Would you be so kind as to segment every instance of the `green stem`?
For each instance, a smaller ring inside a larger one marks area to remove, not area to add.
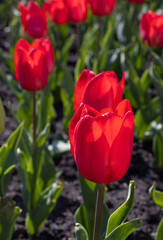
[[[34,157],[35,153],[35,149],[37,141],[36,131],[37,127],[36,112],[36,92],[33,92],[33,149],[32,158],[34,171],[36,170],[35,169],[37,168],[34,167],[35,163],[34,161],[35,161]],[[31,211],[34,207],[35,192],[36,184],[36,180],[37,176],[36,172],[34,172],[33,178],[31,189],[31,198],[30,209]]]
[[[36,143],[36,130],[37,126],[36,117],[36,92],[33,92],[33,147],[35,147]]]
[[[105,185],[98,184],[98,189],[97,194],[96,205],[95,216],[94,227],[93,240],[100,240],[101,227],[102,221],[103,204],[104,198]]]

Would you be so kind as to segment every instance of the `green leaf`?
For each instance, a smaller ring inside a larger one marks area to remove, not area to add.
[[[73,97],[74,93],[74,82],[73,77],[68,67],[64,64],[62,64],[62,70],[64,74],[61,84],[61,85],[69,97],[70,100]]]
[[[47,124],[45,127],[40,133],[37,139],[37,143],[39,147],[42,147],[45,143],[49,133],[50,129],[50,124]]]
[[[124,223],[120,225],[111,232],[105,239],[106,240],[115,240],[119,239],[122,240],[126,240],[129,235],[139,227],[140,227],[142,223],[141,219],[137,218],[139,219],[135,219],[131,221]]]
[[[88,240],[88,235],[86,230],[81,224],[77,223],[75,225],[75,233],[77,240]]]
[[[156,190],[156,184],[155,181],[151,187],[150,186],[149,192],[155,204],[161,207],[162,209],[163,207],[163,192]]]
[[[145,132],[149,130],[151,125],[150,125],[152,121],[157,120],[157,122],[160,118],[160,101],[158,97],[155,97],[145,106],[141,109],[136,112],[135,119],[135,127],[137,132],[137,136],[140,140],[141,139],[144,137]]]
[[[130,181],[128,192],[128,195],[126,200],[124,204],[119,207],[110,217],[108,221],[106,235],[107,236],[117,227],[123,222],[124,222],[131,210],[133,205],[134,199],[135,187],[135,183],[134,181]]]
[[[21,212],[21,209],[17,207],[15,207],[15,202],[9,197],[4,198],[4,199],[0,197],[0,239],[7,240],[11,240],[14,229],[15,223],[17,219]]]
[[[7,190],[10,178],[15,167],[15,165],[13,165],[11,166],[5,170],[5,171],[2,176],[1,180],[1,184],[2,192],[5,193],[7,192]]]
[[[0,179],[0,196],[4,196],[5,193],[7,189],[11,174],[12,168],[13,165],[17,164],[17,155],[16,151],[18,147],[21,137],[24,125],[24,123],[22,123],[17,129],[14,133],[11,134],[6,144],[3,145],[0,149],[0,165],[2,173],[1,172]]]
[[[154,136],[153,139],[153,151],[156,159],[156,163],[159,169],[163,169],[163,137],[160,131],[157,131]]]
[[[0,97],[0,133],[4,130],[5,122],[5,114],[1,99]]]
[[[158,227],[157,232],[156,240],[162,240],[163,238],[163,217]]]
[[[57,182],[59,183],[54,183],[42,193],[38,202],[34,209],[31,212],[27,213],[26,220],[26,226],[28,231],[30,235],[33,235],[37,233],[41,228],[45,221],[46,220],[56,204],[58,199],[60,195],[63,190],[63,186],[62,183]]]

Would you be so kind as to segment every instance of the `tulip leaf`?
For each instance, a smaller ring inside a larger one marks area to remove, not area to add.
[[[156,240],[162,240],[163,238],[163,217],[158,227],[157,232]]]
[[[135,187],[135,183],[134,181],[130,181],[128,192],[128,195],[126,200],[125,203],[118,208],[110,217],[108,221],[107,227],[106,236],[108,235],[117,227],[122,223],[124,222],[132,208],[134,200]]]
[[[45,128],[41,131],[37,139],[37,143],[39,147],[43,146],[45,143],[49,133],[50,129],[50,124],[46,124]]]
[[[141,139],[144,137],[145,132],[149,130],[151,125],[150,126],[151,122],[152,121],[161,119],[160,118],[159,110],[160,106],[160,101],[158,97],[155,97],[144,107],[142,109],[138,110],[135,116],[135,127],[137,132],[137,136],[140,140]]]
[[[77,240],[88,240],[88,234],[86,230],[81,224],[77,223],[75,225],[75,235]]]
[[[7,240],[11,240],[15,225],[15,223],[17,219],[21,212],[21,209],[15,206],[15,202],[9,197],[4,198],[4,199],[0,197],[0,239]]]
[[[13,165],[6,169],[2,176],[1,181],[1,187],[3,194],[5,194],[7,190],[10,178],[15,167],[14,163]]]
[[[161,207],[162,209],[163,207],[163,192],[156,190],[156,184],[155,181],[151,187],[150,186],[149,192],[155,204]]]
[[[141,219],[137,218],[139,219],[135,219],[131,221],[124,223],[118,226],[107,236],[106,236],[105,240],[115,240],[119,239],[122,240],[126,240],[129,235],[139,227],[140,227],[142,223]]]
[[[37,233],[40,229],[51,212],[56,204],[58,198],[63,190],[63,186],[62,183],[61,183],[57,182],[59,183],[54,183],[46,189],[45,190],[41,195],[39,200],[37,203],[37,204],[33,210],[27,213],[26,220],[26,226],[28,231],[30,235],[33,235]]]
[[[157,131],[154,136],[153,141],[153,151],[156,159],[156,163],[159,169],[163,169],[163,136],[161,132],[159,131]]]
[[[12,171],[14,167],[17,162],[17,156],[16,151],[19,144],[23,129],[24,125],[24,123],[22,123],[16,130],[15,132],[11,134],[6,144],[3,145],[0,149],[0,166],[1,170],[0,179],[0,196],[4,196],[5,192],[6,193],[10,178]]]
[[[4,130],[5,122],[5,114],[1,99],[0,100],[0,133]]]

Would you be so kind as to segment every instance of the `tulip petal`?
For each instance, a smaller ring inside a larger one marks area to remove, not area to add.
[[[117,107],[115,111],[115,114],[121,116],[123,118],[128,111],[132,111],[132,107],[129,101],[130,100],[124,99],[126,100],[121,101]]]
[[[74,109],[77,110],[77,109],[80,105],[82,102],[83,95],[85,88],[88,83],[95,75],[92,71],[86,69],[84,70],[83,70],[77,82],[74,95]]]
[[[120,130],[112,145],[110,152],[110,159],[109,163],[110,167],[110,172],[113,174],[108,177],[107,184],[120,180],[126,173],[129,167],[131,159],[133,145],[134,127],[134,116],[133,112],[128,112],[125,116]]]
[[[26,41],[24,39],[20,39],[17,44],[15,50],[14,58],[15,70],[15,77],[17,81],[18,79],[18,66],[20,58],[20,52],[17,50],[20,48],[26,49],[28,51],[30,47],[30,44]]]
[[[108,173],[108,163],[109,151],[110,149],[108,143],[104,134],[103,133],[101,126],[96,120],[96,119],[92,117],[87,115],[87,116],[83,117],[77,124],[75,128],[74,135],[74,153],[75,161],[79,170],[79,171],[83,177],[93,182],[95,182],[101,184],[105,184],[106,182],[107,177]]]
[[[83,96],[83,103],[89,105],[99,111],[100,111],[104,108],[113,108],[115,104],[114,103],[114,98],[117,92],[118,84],[118,80],[116,74],[113,72],[104,72],[94,77],[86,86]]]
[[[89,115],[94,117],[95,116],[99,113],[94,109],[89,106],[82,104],[80,106],[75,113],[71,120],[69,128],[69,135],[71,150],[73,157],[74,155],[74,131],[77,124],[80,119],[86,115]]]

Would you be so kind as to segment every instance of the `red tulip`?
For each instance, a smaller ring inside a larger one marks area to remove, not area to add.
[[[68,22],[68,9],[67,5],[66,5],[64,0],[53,0],[49,2],[45,2],[44,5],[48,11],[50,16],[50,19],[56,23],[56,24],[60,25],[64,24]]]
[[[19,4],[20,14],[22,23],[25,31],[29,37],[34,38],[40,38],[46,36],[48,31],[47,28],[47,23],[46,12],[44,8],[41,9],[37,3],[33,1],[29,1],[29,2],[26,8],[20,1]]]
[[[87,0],[53,0],[49,2],[45,2],[45,5],[50,15],[51,20],[60,25],[69,22],[75,23],[75,24],[84,22],[87,18]]]
[[[148,43],[147,44],[151,47],[162,47],[163,45],[163,14],[156,14],[150,10],[148,13],[144,13],[141,18],[140,23],[140,34],[143,41]]]
[[[117,75],[113,72],[104,72],[99,74],[95,76],[94,73],[88,70],[84,70],[80,76],[75,89],[74,102],[74,109],[77,110],[81,103],[84,103],[94,108],[99,111],[100,111],[104,108],[111,108],[114,110],[119,103],[122,99],[125,81],[125,72],[123,75],[122,79],[120,83],[118,83],[118,80]]]
[[[94,15],[101,16],[105,16],[109,15],[113,12],[116,2],[116,0],[99,0],[101,1],[97,0],[89,0],[91,9]]]
[[[146,0],[128,0],[129,3],[140,4],[144,3]]]
[[[101,184],[109,184],[116,181],[120,180],[126,173],[129,167],[131,158],[133,145],[134,127],[134,116],[129,100],[125,100],[120,102],[114,113],[111,109],[105,109],[101,112],[99,112],[87,105],[82,104],[75,113],[70,123],[69,132],[69,136],[71,147],[71,151],[74,158],[79,171],[83,177],[93,182]]]
[[[69,22],[77,24],[80,23],[85,22],[87,18],[87,0],[66,0],[66,5],[68,6],[69,12]]]
[[[52,71],[54,67],[54,55],[52,49],[51,42],[47,39],[45,39],[35,40],[33,44],[30,45],[29,43],[22,39],[20,39],[17,44],[16,47],[14,57],[14,62],[16,71],[15,74],[16,79],[18,80],[22,88],[29,91],[37,91],[44,88],[47,84],[48,76]]]

